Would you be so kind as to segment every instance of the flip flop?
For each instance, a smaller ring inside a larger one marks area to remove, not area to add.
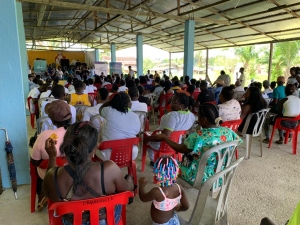
[[[285,142],[277,140],[276,142],[275,140],[275,143],[280,145],[284,143]]]
[[[270,140],[266,138],[267,139],[263,139],[262,142],[266,144],[269,144]]]

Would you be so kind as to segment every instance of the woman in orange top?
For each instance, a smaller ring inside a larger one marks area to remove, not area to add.
[[[71,94],[66,97],[66,101],[71,105],[75,106],[76,105],[80,105],[93,106],[93,101],[91,97],[87,94],[83,94],[84,90],[83,82],[81,80],[77,80],[73,82],[73,85],[75,89],[75,93],[73,94]]]

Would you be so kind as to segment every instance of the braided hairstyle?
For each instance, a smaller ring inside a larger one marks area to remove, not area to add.
[[[199,107],[198,116],[201,117],[205,117],[210,123],[218,126],[218,125],[222,123],[222,119],[223,118],[219,117],[219,111],[217,106],[213,104],[209,103],[205,103]]]
[[[74,175],[73,192],[78,196],[83,196],[86,192],[82,171],[84,167],[89,161],[89,154],[92,153],[97,143],[98,133],[96,129],[89,124],[89,122],[77,122],[68,128],[64,137],[62,145],[60,147],[60,153],[65,155],[69,163],[74,170]]]
[[[163,187],[166,186],[172,186],[176,181],[179,171],[178,163],[177,162],[172,156],[168,156],[164,155],[164,156],[158,158],[154,164],[153,171],[154,175],[156,178],[158,184]]]
[[[128,94],[124,92],[120,92],[116,94],[115,94],[111,100],[111,107],[122,113],[125,113],[125,115],[128,111],[129,103],[131,102],[130,98]]]
[[[173,97],[174,98],[176,98],[179,104],[185,105],[184,106],[184,108],[188,108],[189,104],[189,96],[185,93],[180,92],[176,93]]]

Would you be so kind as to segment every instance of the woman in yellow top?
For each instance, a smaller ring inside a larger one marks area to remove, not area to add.
[[[87,94],[84,94],[84,89],[83,82],[80,80],[75,80],[73,83],[73,85],[75,89],[75,93],[73,94],[69,94],[66,98],[66,100],[69,104],[74,106],[77,105],[93,106],[93,101],[91,97]]]

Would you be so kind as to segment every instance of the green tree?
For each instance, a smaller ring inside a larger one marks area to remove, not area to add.
[[[147,70],[149,70],[154,67],[155,63],[149,58],[145,58],[143,61],[143,70],[147,72]]]
[[[244,65],[243,66],[245,69],[245,76],[243,80],[242,78],[242,86],[245,86],[246,81],[248,77],[247,75],[248,75],[249,73],[249,78],[250,76],[249,71],[246,70],[249,68],[250,63],[252,63],[255,65],[258,58],[258,54],[255,49],[255,46],[245,46],[241,47],[235,48],[234,52],[236,56],[238,56],[241,61],[242,61]],[[253,69],[252,72],[253,73]],[[248,72],[248,74],[246,73]],[[253,74],[251,75],[253,76]]]

